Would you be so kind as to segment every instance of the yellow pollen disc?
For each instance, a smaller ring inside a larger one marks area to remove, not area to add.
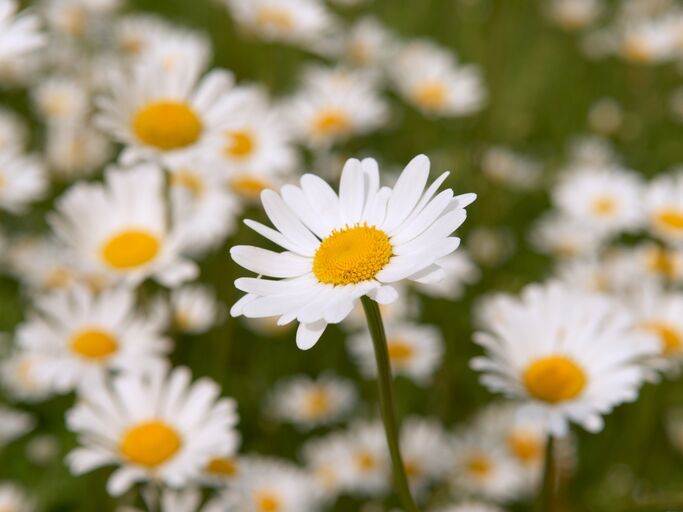
[[[591,206],[594,214],[601,217],[607,217],[611,216],[615,213],[617,208],[617,204],[614,198],[605,196],[606,197],[601,197],[595,198]]]
[[[658,336],[661,344],[661,350],[664,355],[671,356],[679,354],[683,346],[683,337],[679,331],[667,323],[655,321],[645,323],[642,328]]]
[[[120,50],[125,54],[130,56],[137,55],[141,54],[144,48],[144,44],[142,40],[138,38],[133,37],[129,37],[121,42],[120,46]]]
[[[257,24],[264,28],[270,28],[287,31],[291,30],[294,26],[294,22],[291,11],[285,9],[274,7],[261,7],[258,11],[256,19],[257,20]]]
[[[227,457],[217,458],[211,460],[207,466],[206,471],[212,474],[217,475],[223,477],[232,477],[236,476],[238,472],[238,468],[236,462],[233,458]]]
[[[182,443],[180,436],[172,427],[161,421],[154,420],[139,424],[127,431],[121,441],[119,449],[122,456],[129,461],[150,468],[154,468],[162,464],[174,456],[180,448]]]
[[[659,226],[667,230],[676,231],[683,231],[683,210],[670,208],[672,209],[665,209],[660,211],[656,214],[655,221]]]
[[[255,143],[253,136],[248,131],[230,131],[226,133],[227,143],[224,149],[225,154],[230,157],[237,158],[244,158],[253,153]]]
[[[355,64],[359,66],[364,66],[369,64],[370,60],[370,54],[368,50],[367,46],[359,42],[356,42],[349,47],[348,52],[350,60]]]
[[[263,179],[247,175],[243,175],[234,178],[228,183],[231,190],[243,198],[252,201],[258,200],[262,191],[269,188],[272,188],[271,183]]]
[[[632,37],[625,42],[624,53],[627,58],[633,62],[644,63],[650,62],[652,57],[652,53],[649,47],[643,39],[635,37]]]
[[[188,170],[181,170],[170,175],[171,185],[184,188],[190,192],[195,198],[201,197],[204,192],[204,184],[200,178],[194,173]]]
[[[389,262],[392,256],[393,249],[387,235],[382,231],[366,225],[356,225],[339,231],[335,231],[322,241],[315,254],[313,264],[313,271],[318,280],[323,283],[337,285],[343,285],[354,284],[374,278]]]
[[[260,512],[277,512],[281,510],[281,502],[279,498],[273,493],[265,491],[260,492],[256,493],[255,498],[256,503],[258,508],[256,509]]]
[[[103,246],[101,250],[101,258],[111,267],[117,269],[131,269],[140,266],[149,262],[155,258],[159,250],[159,241],[155,236],[144,230],[130,229],[119,233],[109,239]]]
[[[390,361],[394,364],[399,365],[399,366],[405,364],[411,360],[414,354],[414,350],[413,346],[404,340],[396,338],[387,341]]]
[[[175,101],[159,101],[144,106],[137,112],[133,120],[133,130],[138,139],[150,146],[163,150],[173,150],[190,146],[200,138],[202,131],[202,123],[199,117],[189,105],[183,102]]]
[[[530,463],[539,460],[543,451],[543,446],[535,436],[521,432],[513,432],[508,436],[507,441],[508,448],[513,455],[519,460],[524,463]]]
[[[319,388],[321,389],[314,389],[307,394],[304,401],[304,411],[306,416],[311,419],[319,418],[329,412],[331,407],[331,402],[329,394],[325,389]]]
[[[70,343],[72,350],[84,358],[94,360],[101,360],[106,358],[117,351],[118,347],[117,340],[109,333],[100,329],[94,328],[90,329],[86,329],[73,336]]]
[[[365,473],[373,471],[377,466],[377,462],[373,454],[366,451],[362,451],[355,454],[354,459],[357,466],[360,471]]]
[[[55,267],[49,271],[45,277],[44,282],[44,286],[49,289],[59,289],[68,286],[71,282],[74,276],[70,270],[62,267]]]
[[[539,400],[551,403],[556,403],[576,398],[583,390],[586,383],[586,377],[584,372],[577,364],[567,357],[558,355],[541,358],[530,364],[524,372],[523,379],[526,388],[530,395]]]
[[[348,116],[343,110],[331,108],[323,110],[316,115],[312,122],[312,131],[314,135],[326,137],[334,137],[343,136],[349,133],[351,129],[351,124]]]
[[[409,460],[405,460],[404,465],[405,471],[408,478],[413,478],[418,477],[421,473],[420,467],[418,463],[414,461]]]
[[[446,105],[447,99],[447,89],[443,83],[434,81],[429,81],[417,86],[414,91],[414,98],[417,104],[423,108],[436,111],[441,109]]]
[[[670,253],[667,249],[658,247],[650,252],[647,256],[647,265],[650,270],[655,273],[660,274],[666,277],[671,278],[675,277],[676,273],[676,260],[673,254]]]
[[[478,478],[484,478],[489,475],[492,470],[492,465],[488,457],[481,455],[476,455],[471,457],[467,464],[467,468],[469,472],[473,475]]]

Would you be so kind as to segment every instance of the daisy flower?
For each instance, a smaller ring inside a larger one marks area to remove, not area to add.
[[[38,370],[45,358],[42,354],[32,353],[17,350],[6,356],[0,363],[0,379],[7,393],[17,401],[24,402],[34,403],[43,401],[51,397],[54,393],[53,389],[49,387],[39,373]]]
[[[66,288],[75,285],[81,277],[73,266],[73,262],[63,245],[51,238],[45,237],[29,237],[25,236],[14,238],[6,253],[8,271],[13,275],[31,292],[40,292]]]
[[[112,152],[112,145],[108,138],[87,123],[80,122],[75,124],[52,126],[48,127],[46,138],[46,163],[51,172],[63,179],[70,179],[92,175],[98,169],[110,159]]]
[[[309,439],[304,445],[302,451],[302,458],[316,488],[320,490],[322,500],[327,503],[334,501],[345,489],[347,485],[347,478],[350,473],[351,463],[349,447],[350,443],[345,431],[337,431],[320,438]]]
[[[48,218],[57,236],[72,252],[81,267],[90,272],[100,274],[111,280],[135,284],[151,276],[167,286],[174,286],[197,275],[197,266],[179,255],[185,245],[178,230],[168,227],[163,186],[163,174],[159,168],[151,164],[142,164],[128,169],[111,167],[106,170],[104,183],[77,183],[56,202],[56,211]]]
[[[541,253],[548,254],[556,258],[565,259],[571,259],[581,257],[589,257],[595,255],[605,242],[606,237],[604,231],[587,228],[585,223],[573,217],[554,211],[542,216],[532,227],[529,237],[532,247]]]
[[[528,190],[533,188],[538,185],[542,177],[541,169],[538,163],[530,158],[520,154],[515,153],[508,149],[503,147],[493,147],[486,150],[482,158],[482,169],[485,175],[491,180],[505,185],[513,189]]]
[[[450,461],[451,445],[450,440],[443,428],[438,422],[430,419],[415,417],[408,417],[402,424],[400,442],[404,464],[412,492],[418,496],[422,495],[428,486],[444,477],[450,469]]]
[[[163,364],[164,357],[170,348],[170,342],[161,335],[161,325],[136,313],[137,307],[134,293],[129,289],[106,290],[97,296],[84,287],[75,287],[68,290],[57,291],[37,299],[34,305],[37,312],[17,329],[17,344],[24,350],[44,355],[36,367],[36,372],[52,389],[64,393],[89,383],[95,378],[107,376],[108,371],[144,372],[152,366]]]
[[[52,77],[38,83],[32,92],[32,98],[38,114],[42,120],[49,124],[56,124],[61,126],[79,122],[82,122],[89,110],[89,94],[83,81],[68,77]]]
[[[599,0],[551,0],[548,4],[547,9],[549,18],[557,25],[566,30],[580,30],[590,25],[597,19],[601,12],[603,6]]]
[[[665,242],[680,245],[683,241],[683,170],[670,174],[664,175],[655,179],[649,184],[645,197],[645,205],[651,233]]]
[[[315,379],[302,375],[292,377],[276,384],[267,402],[266,410],[269,415],[280,420],[289,422],[303,429],[308,429],[321,425],[329,425],[347,417],[357,400],[356,390],[350,382],[328,374],[324,374]]]
[[[302,88],[283,106],[286,116],[297,138],[313,148],[327,147],[335,143],[344,141],[353,136],[365,135],[385,125],[388,119],[388,108],[377,92],[375,78],[366,72],[337,68],[330,69],[316,66],[305,70]]]
[[[27,127],[25,121],[13,111],[0,106],[0,153],[10,152],[14,151],[19,152],[23,150],[26,144],[27,138]]]
[[[390,363],[394,374],[406,376],[422,386],[428,385],[442,359],[444,348],[443,338],[440,331],[432,326],[404,323],[392,324],[387,324],[387,343]],[[356,361],[363,375],[369,378],[375,377],[377,373],[373,345],[369,334],[362,333],[348,338],[348,348]]]
[[[635,400],[646,373],[640,362],[657,353],[657,344],[649,335],[635,331],[632,317],[612,301],[603,296],[573,289],[556,282],[543,285],[531,285],[524,289],[520,298],[499,303],[496,316],[487,319],[487,332],[475,333],[475,341],[485,349],[487,354],[472,361],[472,368],[484,372],[480,382],[492,391],[501,392],[527,405],[530,413],[536,414],[548,433],[562,437],[567,433],[569,422],[577,423],[592,432],[601,431],[603,424],[602,416],[621,403]]]
[[[247,219],[247,225],[286,250],[280,253],[249,246],[236,246],[231,249],[232,258],[243,267],[267,278],[240,278],[234,284],[247,294],[232,307],[233,316],[259,317],[280,316],[278,323],[282,325],[298,320],[297,345],[303,349],[311,348],[318,340],[329,323],[339,323],[349,314],[360,297],[366,295],[381,304],[394,302],[398,295],[392,284],[406,279],[422,282],[436,282],[445,275],[438,261],[458,248],[459,238],[450,236],[466,219],[465,207],[477,197],[473,194],[454,196],[450,188],[434,196],[448,174],[443,174],[425,191],[429,170],[429,159],[422,155],[413,159],[404,170],[393,189],[379,186],[379,172],[376,160],[348,160],[342,173],[339,196],[319,177],[307,173],[301,178],[300,187],[289,185],[282,188],[281,194],[268,190],[261,193],[264,207],[276,230]]]
[[[219,307],[214,292],[207,287],[197,284],[192,285],[186,285],[173,290],[170,297],[171,315],[175,326],[179,328],[182,332],[193,334],[200,334],[207,331],[216,324],[219,316]]]
[[[430,284],[426,284],[416,283],[417,290],[428,296],[447,299],[455,301],[463,296],[466,285],[472,285],[479,280],[481,274],[479,269],[469,255],[466,250],[462,249],[439,260],[439,264],[444,270],[445,276],[441,281]]]
[[[610,261],[613,270],[612,274],[617,288],[621,290],[632,290],[640,288],[644,283],[662,287],[672,283],[680,283],[683,279],[683,247],[667,247],[651,241],[646,241],[634,246],[626,247],[619,247],[613,250]]]
[[[676,47],[679,27],[674,17],[663,16],[655,18],[647,18],[629,21],[620,31],[620,43],[618,51],[625,60],[640,64],[658,64],[672,59],[676,54]]]
[[[352,25],[344,35],[344,39],[340,43],[340,47],[336,52],[343,61],[354,67],[369,69],[375,69],[386,65],[389,57],[394,48],[395,43],[393,37],[383,25],[375,17],[367,16],[360,19]]]
[[[207,377],[192,383],[188,368],[180,367],[170,371],[157,368],[145,375],[123,374],[114,378],[110,385],[102,381],[95,381],[81,391],[78,404],[67,413],[67,427],[78,435],[80,446],[68,455],[67,462],[72,472],[78,476],[101,466],[116,465],[116,469],[109,479],[107,489],[112,496],[119,496],[137,482],[154,481],[173,487],[183,486],[199,475],[212,456],[233,454],[238,443],[238,435],[233,431],[238,419],[234,400],[219,397],[221,388]]]
[[[8,61],[14,59],[19,59],[31,52],[33,52],[43,46],[45,42],[45,38],[40,29],[39,19],[35,16],[24,11],[24,12],[17,14],[18,4],[17,0],[0,0],[0,62]]]
[[[230,455],[226,456],[218,456],[212,457],[203,469],[198,481],[203,485],[219,488],[223,488],[230,483],[241,473],[242,459],[236,455]]]
[[[232,75],[225,70],[213,70],[199,81],[200,68],[194,63],[179,64],[171,70],[166,70],[161,62],[149,60],[111,74],[108,84],[108,93],[97,100],[99,111],[95,121],[105,132],[127,146],[120,158],[125,163],[142,160],[156,160],[168,164],[178,158],[205,152],[221,142],[223,129],[232,107],[232,101],[229,94],[233,81]]]
[[[0,448],[5,446],[34,429],[36,423],[35,419],[31,414],[18,410],[13,409],[0,404]]]
[[[17,153],[13,150],[0,151],[0,208],[15,214],[20,214],[26,211],[30,203],[40,200],[46,193],[48,184],[42,162],[35,155],[24,155]]]
[[[5,481],[6,482],[0,482],[0,510],[11,512],[33,512],[35,508],[33,501],[23,489],[14,483]]]
[[[381,422],[355,421],[346,432],[346,455],[337,463],[343,472],[344,489],[351,494],[357,496],[376,496],[384,494],[390,487],[391,466],[387,451],[387,444]]]
[[[486,95],[479,70],[473,66],[462,66],[458,65],[454,54],[426,40],[419,40],[405,45],[398,53],[391,65],[391,75],[397,91],[406,101],[426,114],[436,116],[465,116],[475,113],[483,107]]]

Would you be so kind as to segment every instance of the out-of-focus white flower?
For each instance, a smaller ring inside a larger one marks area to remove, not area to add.
[[[651,233],[666,242],[679,245],[683,243],[683,169],[672,173],[663,175],[653,180],[648,187],[645,199],[645,204]]]
[[[347,447],[346,456],[340,460],[339,468],[344,472],[344,489],[352,495],[365,496],[379,496],[388,490],[390,485],[390,463],[388,455],[385,436],[382,424],[378,421],[371,422],[365,421],[357,421],[352,423],[346,433]]]
[[[573,168],[584,167],[616,167],[618,163],[617,156],[612,146],[608,140],[598,137],[579,137],[572,140],[569,146],[569,154],[570,166]]]
[[[514,189],[527,190],[538,186],[541,179],[541,170],[539,164],[535,161],[523,155],[515,153],[507,148],[501,147],[493,147],[486,150],[482,159],[482,169],[485,175],[492,180],[510,187]]]
[[[29,204],[42,198],[47,190],[46,174],[42,163],[35,155],[24,155],[17,153],[13,150],[0,151],[0,208],[15,214],[21,214],[28,208]]]
[[[50,434],[40,434],[32,437],[26,445],[25,451],[27,459],[33,464],[45,467],[55,462],[60,455],[60,441],[57,436]]]
[[[459,299],[464,293],[465,287],[478,281],[481,275],[480,271],[469,255],[465,250],[460,250],[441,259],[439,263],[444,270],[445,276],[441,281],[430,284],[426,284],[416,283],[416,288],[422,293],[429,296],[454,300]]]
[[[100,131],[85,123],[77,123],[69,125],[60,125],[53,127],[48,127],[47,134],[46,162],[51,172],[63,179],[69,179],[91,175],[108,161],[112,152],[112,144]]]
[[[303,444],[302,454],[307,470],[311,475],[312,482],[321,491],[321,497],[324,502],[332,502],[342,492],[346,489],[348,477],[352,473],[351,469],[352,461],[350,457],[349,440],[345,431],[336,431],[323,437],[310,439]]]
[[[411,416],[405,419],[402,423],[400,438],[400,444],[403,462],[412,492],[418,497],[424,493],[429,485],[442,479],[451,468],[451,442],[443,427],[435,420]]]
[[[0,365],[0,380],[10,396],[21,402],[39,402],[48,398],[53,395],[53,391],[51,387],[47,386],[37,371],[38,367],[44,357],[39,354],[22,351],[16,351],[4,358]]]
[[[643,64],[655,64],[670,60],[674,57],[680,29],[680,23],[675,17],[664,16],[656,18],[643,18],[636,20],[632,20],[619,30],[621,37],[619,51],[622,57],[632,62]]]
[[[31,414],[4,406],[0,406],[0,448],[1,448],[29,432],[35,427],[35,419]]]
[[[36,85],[32,92],[32,96],[38,115],[47,123],[61,126],[82,122],[89,109],[89,93],[82,81],[69,77],[51,77]]]
[[[585,28],[594,22],[600,14],[603,6],[600,0],[551,0],[547,5],[547,10],[549,18],[556,24],[566,30],[577,30]]]
[[[0,510],[12,512],[33,512],[35,509],[35,505],[32,499],[30,499],[26,491],[14,483],[6,481],[0,483]]]
[[[19,60],[23,58],[29,53],[34,52],[45,44],[45,38],[40,29],[39,18],[28,12],[17,13],[19,3],[15,0],[0,0],[0,62],[6,62],[11,63],[12,60]]]
[[[475,261],[482,264],[492,266],[497,266],[508,260],[513,254],[516,248],[515,240],[511,232],[505,228],[499,228],[480,226],[472,229],[468,238],[468,247],[469,253]]]
[[[80,276],[73,266],[73,260],[68,254],[64,246],[50,238],[40,237],[18,237],[13,240],[6,253],[8,270],[31,292],[40,292],[70,287],[79,281]]]
[[[589,123],[592,129],[600,134],[609,135],[614,134],[622,127],[624,119],[624,113],[620,104],[612,98],[603,98],[593,104],[590,108],[588,117]]]
[[[171,292],[170,303],[172,320],[175,326],[183,332],[194,334],[198,334],[206,332],[217,322],[219,315],[219,307],[214,292],[207,287],[197,284],[192,285],[186,285],[176,289]]]
[[[386,28],[374,17],[366,16],[355,22],[345,33],[336,52],[343,61],[354,67],[370,69],[381,69],[386,65],[396,43]]]
[[[0,153],[9,152],[19,152],[23,150],[26,144],[27,138],[27,129],[25,121],[13,111],[0,106]]]
[[[534,248],[543,253],[562,259],[571,259],[581,257],[589,257],[596,254],[605,241],[605,233],[594,229],[588,229],[584,223],[574,218],[555,212],[551,212],[541,217],[533,226],[529,238]]]

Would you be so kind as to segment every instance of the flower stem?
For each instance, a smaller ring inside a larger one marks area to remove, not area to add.
[[[554,449],[555,442],[553,436],[549,435],[546,442],[544,468],[539,497],[538,502],[538,512],[553,512],[555,508],[555,494],[557,485],[556,462],[555,464]]]
[[[379,399],[386,436],[392,463],[394,481],[396,490],[403,504],[405,512],[419,512],[412,497],[399,446],[399,428],[395,409],[393,391],[393,384],[386,336],[378,304],[367,296],[361,298],[371,337],[373,341],[377,367],[377,379],[379,391]]]

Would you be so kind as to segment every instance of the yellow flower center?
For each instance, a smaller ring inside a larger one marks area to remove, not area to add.
[[[234,178],[230,181],[229,185],[233,192],[239,195],[246,200],[254,201],[258,200],[262,191],[269,188],[272,188],[271,183],[263,179],[247,175],[243,175]]]
[[[256,493],[255,498],[256,505],[259,512],[279,512],[282,508],[281,501],[277,495],[271,492],[267,491],[261,491]]]
[[[73,336],[70,343],[72,350],[84,358],[94,360],[101,360],[106,358],[117,351],[118,347],[118,342],[111,334],[103,330],[96,328],[89,328],[81,331]]]
[[[658,321],[652,321],[644,324],[642,328],[656,335],[660,339],[662,355],[671,356],[681,353],[681,348],[683,348],[683,337],[676,328],[664,322]]]
[[[312,124],[312,131],[314,135],[325,137],[336,137],[343,136],[349,133],[351,129],[351,123],[347,114],[341,109],[331,108],[320,111],[314,118]]]
[[[583,390],[586,383],[586,377],[584,371],[573,361],[567,357],[558,355],[541,358],[535,361],[528,366],[523,375],[523,380],[529,394],[539,400],[551,403],[556,403],[576,398]]]
[[[157,255],[159,251],[159,241],[155,236],[144,230],[130,229],[121,232],[109,239],[102,247],[101,254],[102,259],[112,268],[125,270],[134,268],[142,265],[154,259]]]
[[[294,26],[294,20],[290,11],[286,9],[268,6],[264,6],[259,9],[256,18],[257,24],[266,29],[271,28],[284,31],[290,31]]]
[[[255,147],[255,142],[253,137],[248,131],[228,131],[226,135],[228,142],[223,150],[227,156],[239,159],[249,156],[253,151]]]
[[[367,473],[373,471],[377,466],[377,461],[373,454],[367,451],[359,451],[354,456],[354,460],[359,471],[363,473]]]
[[[64,288],[70,284],[73,278],[73,273],[69,269],[62,267],[55,267],[46,274],[44,281],[44,286],[49,289],[59,289]]]
[[[126,432],[120,443],[120,453],[128,461],[150,468],[154,468],[166,462],[176,454],[182,445],[182,441],[175,429],[162,421],[153,420],[138,424]]]
[[[671,208],[667,209],[664,209],[658,212],[655,217],[655,222],[664,229],[675,231],[683,231],[683,210]]]
[[[196,174],[189,170],[181,170],[170,175],[171,185],[184,188],[190,192],[195,198],[201,197],[204,192],[204,184],[200,178]]]
[[[475,455],[470,458],[467,464],[467,469],[470,474],[477,478],[484,478],[490,474],[493,468],[492,464],[488,457],[484,455]]]
[[[616,213],[617,205],[615,199],[611,197],[606,196],[602,197],[595,198],[592,204],[592,209],[594,214],[601,217],[607,217],[611,216]]]
[[[649,46],[642,37],[630,37],[624,44],[624,53],[626,58],[634,62],[643,63],[649,62],[652,58],[652,52]]]
[[[647,256],[647,265],[650,270],[655,273],[660,274],[668,278],[673,278],[676,274],[676,261],[675,256],[666,249],[664,248],[658,247],[651,250]]]
[[[420,476],[422,472],[420,466],[417,461],[411,460],[405,460],[404,465],[405,471],[408,478],[415,478]]]
[[[133,130],[138,139],[147,145],[163,150],[173,150],[190,146],[200,138],[202,131],[202,123],[199,117],[189,105],[183,102],[175,101],[161,101],[147,104],[137,112],[133,120]]]
[[[319,418],[329,412],[331,408],[331,400],[328,392],[322,388],[312,390],[306,395],[304,403],[304,411],[306,416],[311,419]]]
[[[414,354],[414,349],[412,345],[403,339],[397,338],[388,340],[388,350],[391,363],[399,366],[404,365],[412,359]]]
[[[508,450],[519,460],[524,463],[530,463],[539,460],[543,450],[543,447],[538,438],[530,434],[522,432],[512,432],[507,439]]]
[[[212,474],[223,477],[233,477],[237,475],[238,469],[236,462],[233,458],[227,457],[215,458],[211,460],[207,466],[206,471]]]
[[[414,91],[414,99],[418,105],[425,109],[436,111],[441,109],[446,105],[447,99],[447,91],[446,87],[443,83],[435,81],[428,81],[417,86]]]
[[[322,241],[315,254],[313,264],[313,271],[318,280],[323,283],[337,285],[343,285],[354,284],[371,279],[388,264],[392,256],[393,249],[387,235],[381,230],[364,224],[347,227],[343,230],[335,231]]]

